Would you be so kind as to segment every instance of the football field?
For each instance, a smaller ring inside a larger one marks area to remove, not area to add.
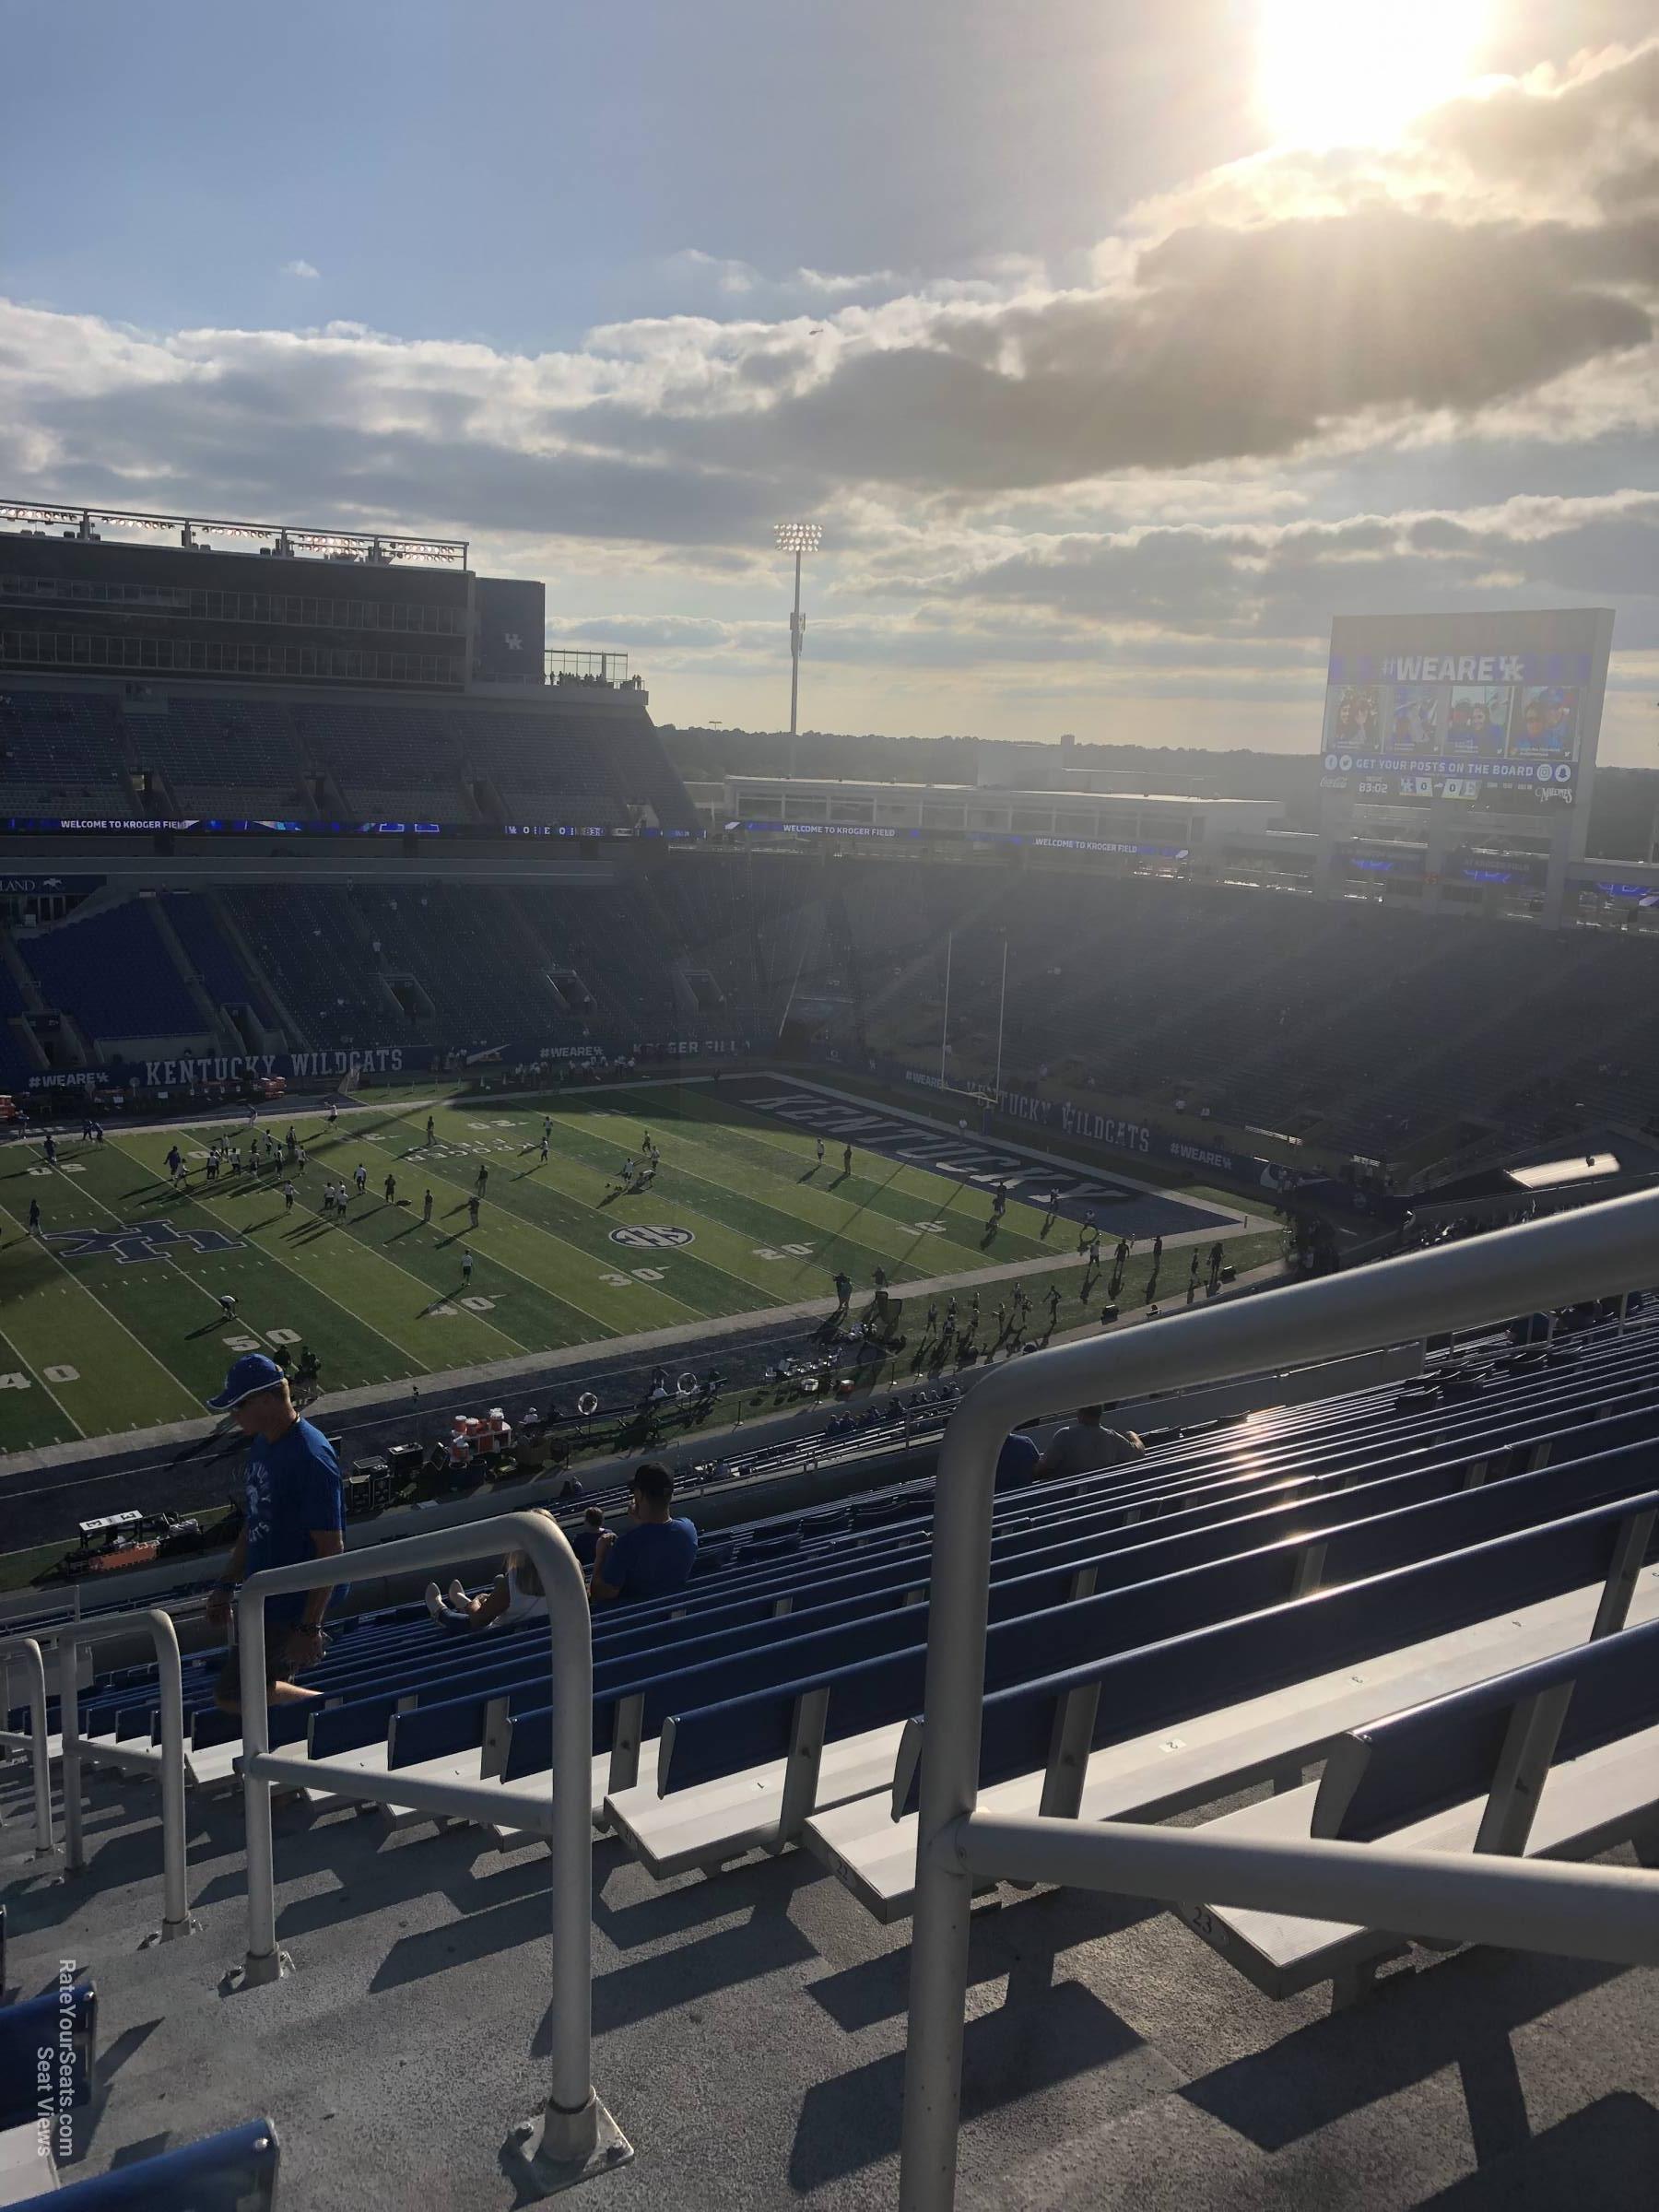
[[[878,1267],[894,1286],[982,1271],[987,1278],[1067,1255],[1066,1268],[1029,1280],[1033,1301],[1054,1281],[1068,1301],[1062,1327],[1077,1323],[1078,1226],[1095,1217],[1107,1241],[1120,1233],[1241,1238],[1241,1265],[1266,1256],[1261,1221],[1046,1160],[1016,1146],[979,1147],[923,1119],[871,1110],[801,1083],[747,1074],[724,1083],[665,1081],[504,1102],[403,1097],[346,1109],[332,1126],[313,1101],[277,1101],[258,1124],[282,1141],[293,1125],[306,1162],[206,1181],[209,1143],[249,1144],[246,1126],[222,1117],[195,1127],[109,1128],[100,1146],[65,1131],[52,1166],[35,1138],[0,1147],[0,1453],[195,1417],[237,1350],[310,1345],[321,1358],[324,1391],[447,1372],[474,1364],[831,1297],[838,1268],[866,1296]],[[623,1162],[641,1159],[648,1134],[661,1159],[649,1188],[624,1187]],[[352,1193],[344,1218],[322,1212],[324,1186],[346,1180]],[[186,1159],[187,1187],[174,1191],[165,1163],[175,1143]],[[992,1228],[990,1187],[1008,1183],[1006,1211]],[[476,1229],[468,1216],[481,1171],[486,1180]],[[41,1205],[41,1235],[25,1230],[30,1200]],[[1061,1186],[1063,1212],[1048,1218],[1050,1186]]]

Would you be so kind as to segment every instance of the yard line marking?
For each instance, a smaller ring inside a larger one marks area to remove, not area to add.
[[[558,1234],[497,1201],[498,1215],[541,1237],[582,1266],[606,1267],[606,1255],[588,1254]],[[603,1336],[612,1336],[632,1333],[605,1322],[561,1289],[556,1290],[525,1276],[490,1253],[491,1264],[527,1284],[543,1296],[556,1299],[593,1324]],[[721,1317],[705,1314],[656,1285],[640,1285],[640,1289],[651,1291],[691,1318],[713,1322]],[[422,1161],[420,1171],[422,1177],[453,1191],[465,1200],[474,1194],[462,1183]],[[476,1237],[482,1250],[483,1219],[477,1231],[469,1231],[465,1239],[457,1231],[453,1241],[466,1241]]]
[[[251,1239],[243,1238],[243,1244],[245,1249],[262,1256],[269,1256],[303,1282],[326,1302],[335,1306],[362,1326],[401,1358],[418,1357],[405,1351],[342,1301],[312,1284],[296,1269],[288,1266],[279,1254],[273,1253],[267,1254],[265,1247],[253,1243]],[[177,1265],[169,1256],[164,1249],[162,1254],[165,1264],[173,1267],[178,1274],[205,1298],[216,1305],[219,1303],[218,1294],[212,1292],[202,1283]],[[135,1168],[143,1169],[148,1173],[147,1165],[117,1140],[112,1148],[130,1160]],[[88,1192],[91,1201],[119,1224],[121,1220],[120,1215]],[[207,1209],[194,1194],[189,1194],[191,1203],[198,1206],[206,1213]],[[429,1371],[421,1361],[421,1372]],[[251,1333],[259,1334],[248,1324]],[[237,1323],[241,1322],[240,1312],[236,1317]]]
[[[818,1224],[785,1205],[763,1196],[757,1200],[771,1211],[794,1220],[802,1230],[816,1236],[823,1245],[854,1244],[878,1261],[899,1265],[915,1265],[913,1256],[923,1244],[923,1233],[915,1232],[912,1225],[872,1207],[868,1200],[838,1202],[853,1207],[841,1225]],[[699,1151],[718,1153],[718,1148],[690,1132],[697,1129],[717,1129],[721,1124],[697,1121],[682,1122],[677,1119],[664,1125],[685,1136],[688,1143]],[[884,1251],[880,1245],[869,1242],[856,1228],[861,1219],[891,1233],[894,1244],[908,1234],[909,1240],[901,1252]],[[860,1179],[874,1183],[877,1192],[888,1193],[907,1171],[907,1164],[876,1155],[893,1171],[880,1182],[867,1175]],[[682,1163],[681,1171],[700,1189],[729,1190],[710,1173]],[[731,1232],[731,1226],[709,1211],[708,1206],[688,1199],[681,1201],[688,1210]],[[627,1119],[617,1109],[601,1110],[602,1118]],[[832,1185],[825,1185],[815,1194],[820,1197],[833,1196]],[[947,1212],[958,1195],[955,1191],[941,1209]],[[1039,1241],[1015,1230],[1023,1242],[1035,1244]],[[936,1171],[924,1169],[919,1171],[943,1181]],[[759,1168],[756,1173],[771,1175],[776,1171]],[[781,1158],[794,1159],[800,1156],[782,1153]],[[750,1277],[737,1276],[737,1280],[753,1281]],[[755,1281],[754,1288],[769,1287]],[[789,1181],[779,1173],[779,1182]]]
[[[147,1359],[159,1369],[171,1385],[195,1405],[194,1395],[175,1373],[89,1286],[74,1275],[64,1259],[41,1239],[36,1239],[41,1248],[62,1271],[75,1288],[89,1298],[138,1347]],[[0,1212],[25,1234],[24,1224],[4,1201],[0,1199]],[[90,1434],[75,1423],[78,1434],[84,1439]]]
[[[42,1371],[35,1368],[9,1338],[0,1339],[18,1359],[23,1369],[27,1370],[78,1435],[84,1438],[88,1433],[81,1429],[74,1417],[55,1394]],[[32,1449],[32,1446],[24,1446],[19,1449]]]
[[[384,1253],[382,1249],[370,1244],[366,1239],[353,1235],[353,1244],[406,1278],[423,1293],[431,1292],[428,1306],[434,1306],[447,1299],[450,1294],[439,1291]],[[505,1345],[525,1350],[535,1349],[482,1315],[474,1314],[473,1318]],[[301,1194],[297,1203],[310,1217],[326,1226],[347,1229],[347,1222],[329,1223],[317,1207],[313,1206]],[[437,1371],[422,1364],[422,1372]],[[282,1255],[273,1254],[280,1260]]]

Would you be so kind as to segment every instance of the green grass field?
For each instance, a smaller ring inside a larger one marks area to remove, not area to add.
[[[65,1136],[53,1170],[32,1143],[0,1150],[0,1453],[198,1416],[236,1350],[309,1343],[322,1355],[325,1390],[421,1376],[523,1354],[827,1297],[838,1267],[865,1290],[878,1265],[895,1284],[971,1270],[996,1273],[1070,1249],[1076,1230],[1064,1223],[1044,1241],[1040,1213],[1016,1203],[987,1249],[985,1194],[932,1171],[859,1151],[851,1176],[817,1164],[813,1135],[747,1109],[708,1084],[674,1083],[496,1105],[474,1099],[432,1103],[436,1141],[426,1147],[427,1097],[358,1107],[330,1130],[314,1106],[278,1106],[269,1124],[280,1138],[291,1120],[309,1156],[305,1169],[204,1182],[208,1137],[245,1138],[233,1125],[109,1131],[101,1147]],[[650,1192],[618,1195],[616,1171],[649,1128],[661,1148],[662,1168]],[[348,1179],[360,1160],[368,1183],[342,1223],[320,1214],[324,1182]],[[147,1256],[121,1257],[111,1240],[143,1221],[169,1226]],[[33,1240],[24,1230],[30,1198],[39,1200],[46,1232],[90,1231],[88,1243]],[[163,1162],[176,1140],[191,1168],[187,1193],[171,1191]],[[466,1203],[481,1164],[489,1175],[478,1229],[469,1230]],[[1275,1240],[1250,1235],[1229,1252],[1243,1266],[1265,1256]],[[650,1227],[690,1241],[620,1244],[613,1232]],[[538,1158],[544,1112],[554,1117],[549,1159]],[[1063,1326],[1080,1319],[1069,1269]],[[290,1214],[279,1185],[290,1174],[300,1195]],[[462,1252],[477,1255],[471,1284],[462,1282]],[[225,1291],[238,1301],[234,1322],[218,1306]]]

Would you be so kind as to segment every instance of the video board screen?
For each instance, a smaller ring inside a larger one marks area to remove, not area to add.
[[[1440,800],[1502,813],[1555,811],[1576,804],[1584,771],[1594,758],[1606,668],[1608,618],[1594,609],[1550,614],[1445,618],[1346,618],[1334,622],[1322,736],[1322,791],[1370,805],[1423,806]]]

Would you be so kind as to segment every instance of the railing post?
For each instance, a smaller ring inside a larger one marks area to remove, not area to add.
[[[159,1940],[166,1943],[200,1931],[189,1912],[186,1881],[187,1827],[182,1700],[182,1666],[176,1627],[167,1611],[157,1607],[147,1614],[156,1645],[160,1703],[161,1762],[160,1783],[163,1844],[164,1905]]]
[[[277,1946],[275,1925],[274,1854],[271,1818],[272,1784],[259,1771],[259,1760],[269,1749],[265,1669],[265,1628],[261,1577],[256,1576],[244,1585],[238,1600],[237,1616],[249,1928],[248,1947],[241,1973],[242,1986],[255,1986],[276,1981],[292,1970],[292,1961]]]
[[[80,1774],[77,1675],[78,1649],[73,1626],[61,1631],[58,1646],[60,1699],[60,1731],[65,1834],[65,1862],[66,1873],[82,1873],[86,1865]]]
[[[626,2164],[633,2150],[591,2085],[592,1762],[593,1712],[591,1631],[585,1578],[562,1531],[542,1512],[520,1512],[453,1530],[394,1540],[375,1548],[374,1567],[389,1573],[427,1570],[517,1548],[526,1553],[539,1575],[548,1606],[551,1717],[550,1808],[552,1955],[551,2053],[548,2095],[539,2112],[513,2130],[506,2154],[543,2194]],[[241,1979],[243,1986],[273,1981],[292,1967],[276,1942],[270,1805],[273,1774],[284,1781],[303,1771],[302,1762],[270,1754],[266,1697],[264,1606],[268,1596],[332,1586],[364,1572],[364,1554],[331,1556],[258,1571],[245,1583],[238,1600],[249,1900],[249,1947]],[[453,1785],[456,1811],[485,1818],[477,1791]]]
[[[592,1641],[585,1578],[561,1529],[542,1515],[511,1515],[506,1523],[536,1568],[548,1601],[552,1701],[551,1782],[552,2001],[549,2091],[540,2112],[517,2132],[520,2152],[538,2183],[561,2185],[629,2161],[633,2149],[593,2088],[591,2062],[592,1763]]]
[[[947,1425],[935,1479],[934,1531],[910,2001],[910,2018],[901,2136],[900,2212],[944,2212],[953,2202],[972,1878],[967,1865],[952,1848],[953,1831],[975,1806],[983,1688],[994,1469],[1005,1427],[997,1402],[1011,1395],[1002,1376],[1029,1376],[1044,1356],[1032,1361],[989,1371]]]
[[[36,1859],[55,1863],[58,1858],[52,1803],[45,1669],[41,1645],[31,1637],[17,1637],[0,1647],[0,1683],[5,1685],[9,1699],[9,1665],[14,1656],[20,1661],[27,1677],[27,1696],[30,1717],[30,1756]]]

